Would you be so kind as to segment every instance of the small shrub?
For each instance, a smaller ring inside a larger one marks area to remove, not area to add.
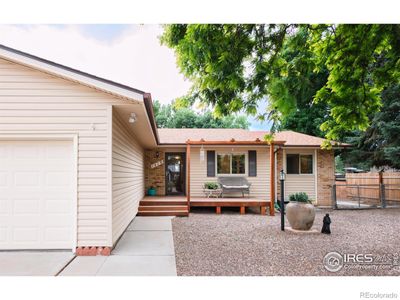
[[[211,189],[213,190],[218,189],[219,186],[218,183],[214,182],[206,182],[204,185],[205,188],[207,189]]]
[[[300,193],[295,193],[290,195],[289,198],[290,201],[295,202],[307,203],[311,203],[311,201],[308,196],[305,192],[298,192]]]

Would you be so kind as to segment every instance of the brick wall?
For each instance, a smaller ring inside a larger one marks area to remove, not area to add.
[[[317,204],[319,206],[332,206],[332,186],[334,183],[335,178],[334,174],[335,170],[334,155],[333,150],[323,150],[319,149],[317,154],[318,158],[317,167],[317,175],[318,173],[317,184],[318,195]]]
[[[147,189],[152,186],[156,188],[157,194],[161,196],[165,195],[165,151],[161,149],[156,149],[154,150],[147,150],[145,153],[145,191],[147,195]],[[151,169],[151,165],[160,161],[163,160],[163,164]],[[158,152],[158,158],[156,153]]]

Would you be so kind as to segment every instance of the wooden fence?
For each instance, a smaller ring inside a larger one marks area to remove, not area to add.
[[[337,181],[335,190],[336,194],[336,200],[349,203],[356,202],[360,207],[361,205],[368,206],[380,206],[384,203],[388,205],[400,205],[400,172],[393,172],[381,173],[381,175],[377,172],[371,172],[367,173],[346,173],[346,181]]]
[[[369,172],[367,173],[347,173],[346,176],[346,184],[380,184],[379,173],[377,172],[371,173],[373,172]],[[382,183],[385,184],[391,184],[400,185],[400,172],[389,172],[387,173],[383,172],[382,175]]]

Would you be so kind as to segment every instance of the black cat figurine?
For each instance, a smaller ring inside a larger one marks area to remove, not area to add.
[[[322,233],[327,234],[331,234],[330,226],[331,222],[331,220],[329,216],[329,214],[326,214],[323,219],[323,226],[321,232]]]

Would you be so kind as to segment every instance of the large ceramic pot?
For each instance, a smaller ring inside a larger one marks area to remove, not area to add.
[[[289,202],[286,207],[286,215],[289,222],[292,228],[296,230],[310,230],[313,224],[315,217],[315,209],[313,205],[309,203],[299,202]]]

